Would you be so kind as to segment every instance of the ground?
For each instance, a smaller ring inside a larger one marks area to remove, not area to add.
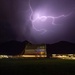
[[[38,59],[40,58],[36,59],[38,58],[23,58],[15,59],[17,58],[13,59],[15,58],[11,59],[0,59],[0,75],[4,75],[2,74],[7,75],[12,75],[10,74],[17,75],[30,75],[28,74],[35,75],[75,75],[75,60],[71,60],[59,59],[53,59],[49,58],[51,59],[43,58]]]

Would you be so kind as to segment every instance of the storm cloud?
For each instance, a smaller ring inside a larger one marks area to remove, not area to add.
[[[23,41],[27,40],[33,43],[54,43],[60,41],[67,41],[74,42],[75,44],[75,0],[29,0],[31,1],[27,0],[0,0],[0,41],[2,42],[10,40],[16,40]],[[35,29],[32,21],[31,19],[30,21],[31,15],[32,13],[32,19],[37,12],[37,14],[40,13],[42,17],[43,16],[47,16],[45,17],[50,16],[57,17],[63,15],[68,15],[69,13],[69,16],[63,17],[58,18],[54,20],[54,24],[55,23],[58,25],[53,25],[52,22],[53,19],[48,19],[44,22],[42,22],[38,21],[34,23],[35,25]],[[43,34],[43,30],[41,31],[40,29],[43,29],[47,31],[44,33]],[[39,30],[36,30],[37,29]]]

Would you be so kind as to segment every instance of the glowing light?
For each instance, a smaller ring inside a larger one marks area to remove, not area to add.
[[[48,20],[50,20],[52,25],[60,25],[62,24],[57,24],[55,23],[56,19],[63,18],[64,18],[72,14],[72,12],[66,15],[61,15],[56,17],[52,16],[44,16],[46,15],[42,16],[38,13],[40,12],[34,14],[33,10],[30,3],[30,0],[29,0],[29,4],[31,12],[32,12],[30,16],[30,21],[31,19],[33,27],[36,31],[40,31],[41,32],[42,30],[42,34],[43,33],[47,32],[47,30],[42,28],[40,29],[36,28],[35,24],[33,23],[40,22],[38,21],[44,22]],[[33,20],[32,18],[33,15]],[[35,16],[34,17],[34,15],[35,15]],[[52,19],[52,20],[51,21],[51,19]]]
[[[0,59],[4,58],[8,58],[8,56],[6,55],[0,55]]]
[[[55,58],[66,59],[71,59],[75,60],[74,54],[68,54],[66,55],[67,54],[60,55],[62,54],[56,55],[57,54],[52,54],[52,57]]]

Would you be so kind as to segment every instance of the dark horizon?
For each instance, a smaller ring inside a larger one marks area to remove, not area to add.
[[[28,43],[33,44],[27,41],[22,42],[16,41],[10,41],[5,43],[0,44],[0,55],[21,55],[25,49]],[[71,43],[66,41],[61,41],[56,43],[50,44],[46,44],[46,47],[47,55],[50,54],[68,54],[66,53],[70,54],[74,54],[75,52],[75,43]],[[33,45],[35,45],[34,43]],[[41,45],[40,43],[39,45]],[[38,44],[37,43],[37,45],[38,45]]]

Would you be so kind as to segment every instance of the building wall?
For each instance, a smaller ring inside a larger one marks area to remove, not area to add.
[[[30,44],[28,44],[25,49],[25,53],[23,54],[28,55],[26,54],[31,55],[38,55],[36,54],[46,55],[46,45],[42,44],[42,45]]]

